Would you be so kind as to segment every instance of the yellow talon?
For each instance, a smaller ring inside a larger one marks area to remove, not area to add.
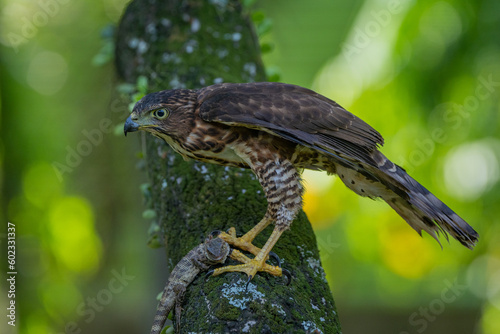
[[[250,241],[256,236],[253,235],[254,229],[249,232],[240,238],[236,238],[234,228],[229,229],[228,233],[223,232],[218,236],[221,238],[233,247],[236,247],[249,252],[255,255],[254,260],[247,257],[239,251],[234,249],[231,254],[230,257],[242,263],[242,264],[218,268],[213,271],[212,275],[216,276],[226,272],[245,272],[251,280],[259,270],[275,276],[282,276],[282,269],[278,266],[272,266],[265,263],[268,258],[272,248],[280,237],[284,230],[277,227],[276,226],[271,235],[262,249],[256,248]],[[269,225],[262,222],[259,223],[260,227]]]
[[[231,227],[228,231],[228,233],[224,232],[221,232],[218,237],[222,239],[232,246],[239,249],[246,251],[256,256],[256,255],[260,253],[261,249],[253,245],[247,236],[248,234],[238,238],[236,235],[235,228]]]
[[[282,269],[277,266],[273,266],[266,263],[265,264],[265,260],[260,260],[256,258],[252,259],[249,258],[239,251],[234,248],[230,256],[230,257],[235,260],[243,264],[227,266],[215,269],[213,271],[212,275],[216,276],[226,272],[245,272],[248,276],[253,278],[258,271],[266,272],[272,275],[280,277],[282,274]]]

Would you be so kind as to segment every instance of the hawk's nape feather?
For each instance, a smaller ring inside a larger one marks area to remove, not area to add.
[[[306,88],[288,84],[274,83],[255,83],[251,84],[222,84],[210,86],[201,90],[198,100],[201,119],[210,122],[217,122],[233,126],[243,126],[268,132],[299,144],[330,153],[335,156],[344,155],[372,165],[374,164],[370,153],[379,145],[383,145],[383,138],[377,131],[359,118],[344,109],[335,102]]]

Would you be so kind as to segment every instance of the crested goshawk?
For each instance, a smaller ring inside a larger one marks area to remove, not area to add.
[[[125,124],[124,133],[140,130],[144,130],[163,140],[184,157],[226,166],[250,168],[256,175],[265,192],[268,203],[266,214],[260,222],[242,237],[237,238],[234,229],[220,235],[229,244],[252,253],[255,257],[243,264],[216,269],[214,274],[230,271],[243,271],[251,278],[259,271],[266,271],[279,276],[282,272],[280,268],[265,264],[271,250],[283,232],[287,230],[301,208],[303,191],[299,170],[306,168],[325,171],[330,174],[337,174],[346,186],[360,196],[383,199],[417,232],[425,231],[437,240],[438,232],[448,233],[466,247],[473,248],[478,238],[476,231],[439,199],[406,173],[404,169],[387,159],[377,148],[383,144],[383,138],[375,129],[331,100],[308,89],[293,85],[278,83],[252,83],[242,84],[222,83],[196,90],[182,89],[166,90],[146,95],[135,106]],[[275,223],[274,230],[261,250],[250,243],[271,222]]]

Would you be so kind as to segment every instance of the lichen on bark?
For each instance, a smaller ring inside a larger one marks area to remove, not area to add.
[[[135,83],[138,76],[143,75],[149,78],[148,92],[174,88],[196,88],[220,82],[240,82],[265,81],[265,73],[260,57],[258,42],[251,25],[237,0],[169,0],[135,0],[130,3],[121,21],[116,42],[116,67],[121,78],[130,83]],[[314,234],[305,214],[301,212],[289,231],[285,232],[273,250],[282,260],[282,266],[292,272],[293,280],[289,286],[284,285],[285,280],[260,273],[253,279],[245,292],[246,278],[242,273],[232,273],[210,278],[198,277],[190,286],[185,296],[181,325],[181,332],[240,332],[261,333],[266,332],[341,333],[333,299],[321,266]],[[217,166],[193,161],[185,161],[158,139],[145,135],[146,170],[150,179],[153,202],[163,233],[171,268],[193,247],[203,241],[210,231],[235,226],[238,234],[246,232],[264,216],[267,205],[263,191],[253,173],[249,170]],[[270,227],[255,239],[256,246],[262,246],[270,233]],[[151,303],[157,303],[152,296]]]

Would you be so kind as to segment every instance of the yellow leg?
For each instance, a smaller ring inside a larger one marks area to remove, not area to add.
[[[229,266],[218,268],[213,271],[214,276],[227,272],[242,272],[246,273],[249,277],[249,279],[253,278],[258,271],[264,271],[276,276],[282,276],[282,270],[280,267],[267,265],[265,262],[268,257],[269,253],[272,249],[280,237],[284,230],[276,226],[271,235],[264,246],[256,255],[254,259],[243,258],[238,255],[239,252],[235,254],[237,260],[244,263],[239,265]]]
[[[228,233],[223,232],[218,236],[229,244],[234,247],[251,253],[255,256],[260,253],[261,249],[253,245],[252,242],[258,234],[268,226],[272,221],[266,214],[262,220],[249,231],[241,237],[236,237],[236,232],[234,227],[231,227],[228,231]]]

